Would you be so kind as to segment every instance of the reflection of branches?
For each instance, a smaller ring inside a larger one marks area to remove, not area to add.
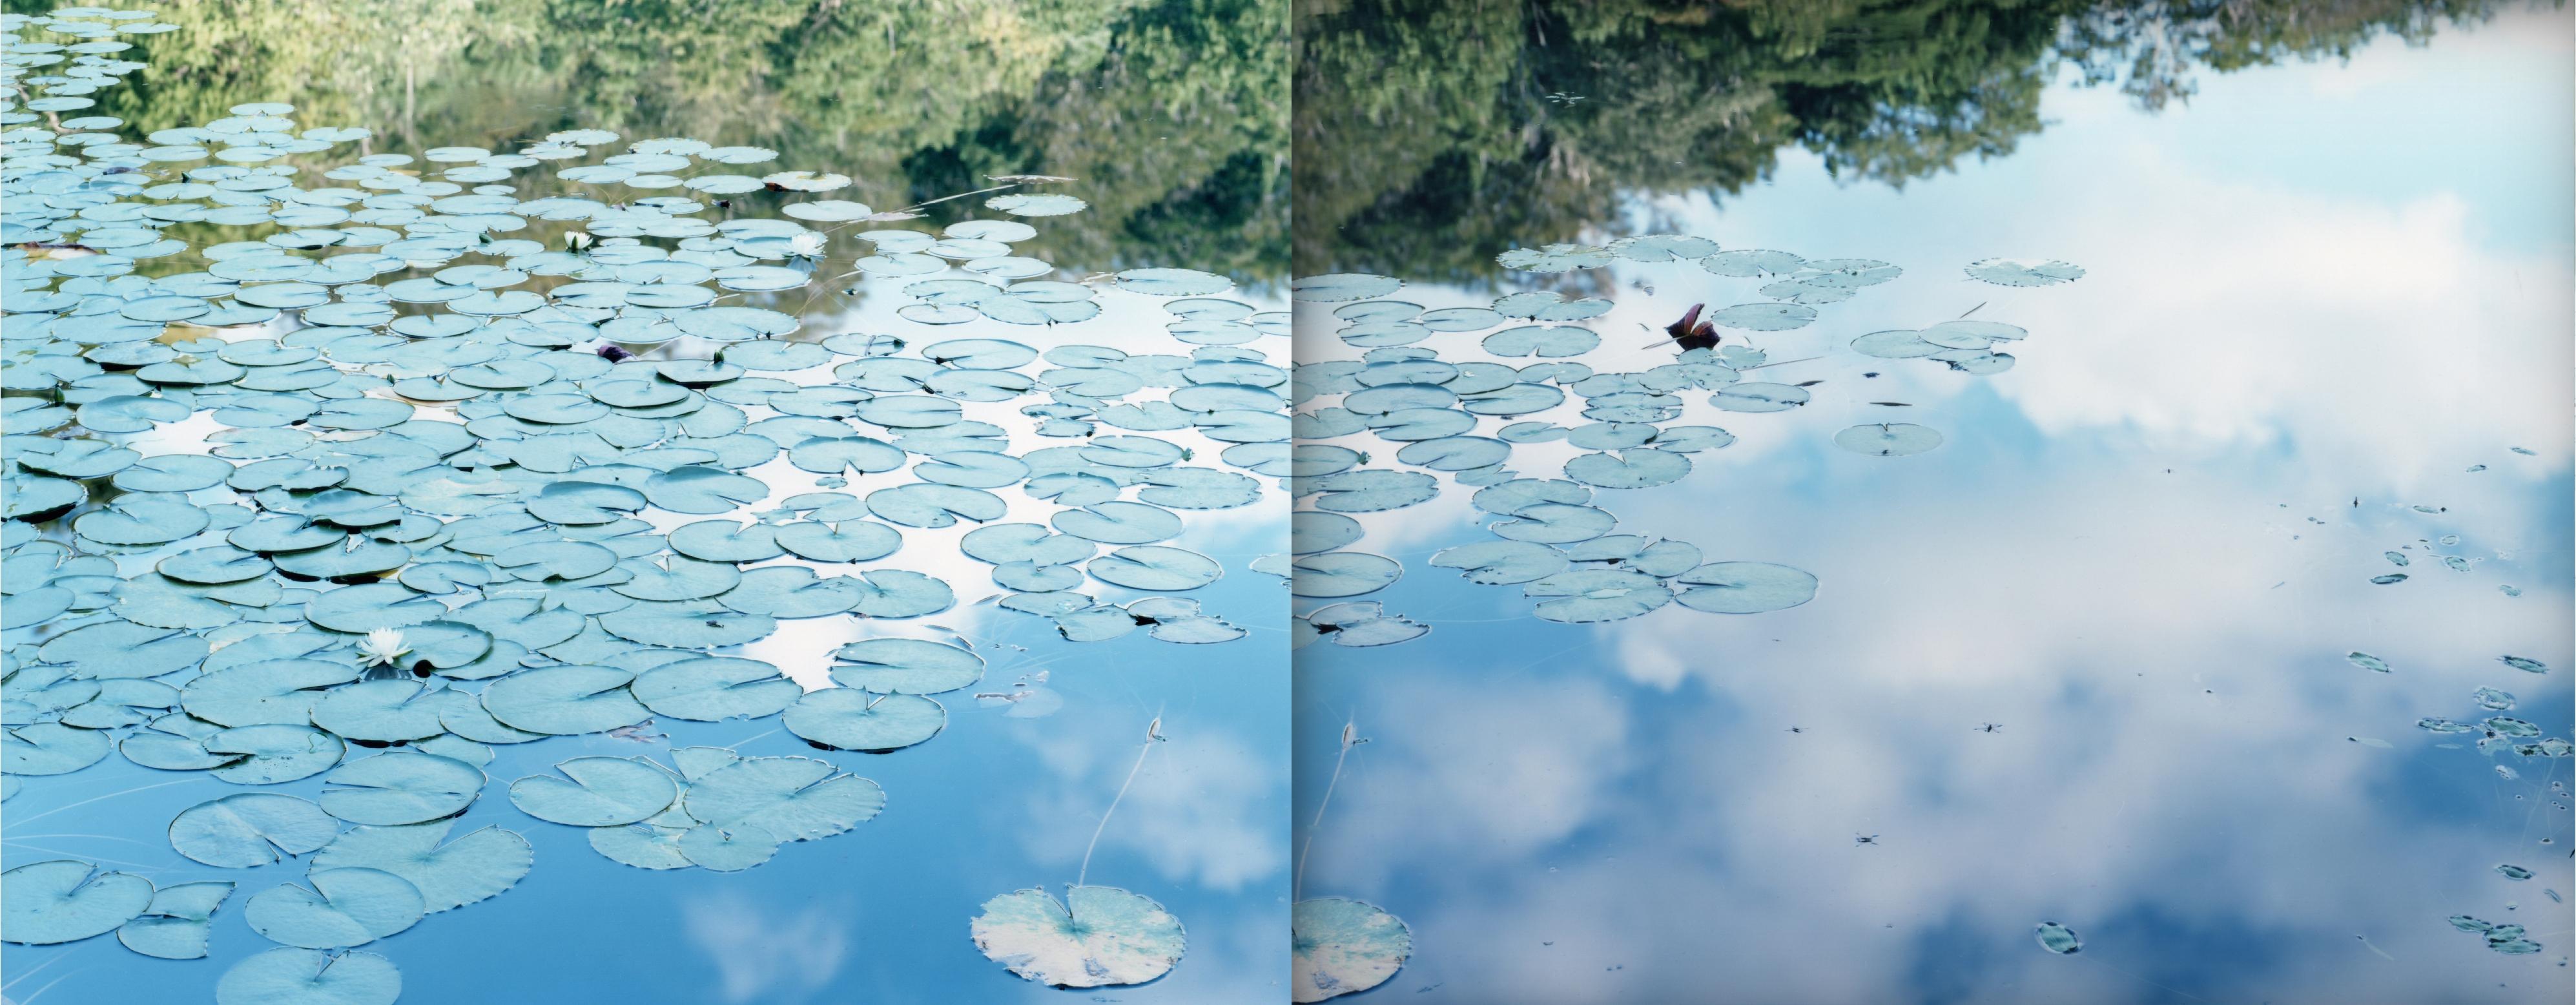
[[[2485,18],[2508,0],[1748,0],[1674,7],[1669,0],[1548,0],[1466,5],[1427,0],[1353,0],[1299,10],[1293,134],[1296,156],[1295,272],[1390,271],[1426,281],[1484,282],[1499,273],[1491,257],[1505,248],[1577,239],[1588,228],[1622,231],[1621,194],[1732,193],[1770,176],[1781,147],[1810,150],[1837,179],[1901,185],[1969,160],[2003,155],[2041,127],[2039,100],[2061,61],[2078,67],[2087,83],[2120,86],[2148,111],[2191,96],[2195,70],[2226,71],[2299,58],[2345,55],[2382,34],[2420,43],[2442,25]],[[1580,106],[1546,101],[1556,92],[1585,96]]]
[[[984,176],[1044,173],[1085,178],[1086,226],[1053,228],[1026,249],[1086,269],[1182,263],[1258,283],[1285,271],[1286,12],[1270,0],[948,0],[935,4],[853,4],[837,0],[534,0],[494,5],[448,0],[166,0],[158,15],[182,29],[138,40],[150,68],[99,101],[140,133],[214,120],[242,101],[292,101],[301,124],[374,126],[378,145],[417,154],[415,135],[503,151],[560,129],[605,128],[632,140],[671,135],[779,150],[781,167],[837,170],[855,180],[838,198],[895,207],[980,186]]]
[[[2118,84],[2143,110],[2160,110],[2170,102],[2187,102],[2198,90],[2192,72],[2198,67],[2224,72],[2300,59],[2345,58],[2383,34],[2413,44],[2425,44],[2444,25],[2484,21],[2506,6],[2504,0],[2105,0],[2068,17],[2060,52],[2081,69],[2088,84]]]

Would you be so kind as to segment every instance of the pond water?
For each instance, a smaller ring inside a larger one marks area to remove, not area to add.
[[[789,13],[785,5],[169,4],[131,18],[87,8],[39,25],[12,3],[9,242],[9,261],[8,869],[10,939],[5,965],[9,1002],[1050,1000],[1115,983],[1117,1001],[1236,1001],[1285,984],[1288,686],[1281,576],[1253,565],[1284,550],[1286,332],[1285,13],[1251,5],[1079,4]],[[1093,932],[1142,943],[1124,954],[1076,942],[1044,916],[1067,896]],[[399,629],[404,654],[359,678],[373,628]],[[146,918],[115,927],[137,876],[162,889]],[[180,883],[234,883],[207,917]],[[155,481],[161,457],[223,458]]]
[[[2,1000],[13,1003],[1114,1001],[1807,1002],[2566,1001],[2576,872],[2570,435],[2576,21],[2553,5],[2059,2],[1858,6],[1064,0],[1047,4],[175,2],[127,12],[9,0],[0,637]]]
[[[2153,26],[2199,60],[2038,58],[2052,33],[1932,6],[1816,15],[1825,25],[1762,23],[1779,5],[1662,23],[1627,5],[1453,8],[1434,17],[1367,3],[1303,24],[1297,114],[1298,273],[1377,272],[1417,279],[1390,297],[1432,312],[1553,290],[1612,300],[1578,360],[1600,374],[1675,361],[1663,328],[1698,302],[1712,309],[1800,293],[1765,285],[1796,275],[1570,248],[1514,270],[1507,249],[1676,234],[1904,271],[1785,330],[1723,329],[1719,353],[1756,349],[1728,374],[1682,373],[1650,390],[1661,433],[1562,378],[1567,403],[1485,424],[1478,435],[1560,439],[1512,448],[1519,476],[1589,504],[1638,537],[1689,544],[1651,574],[1517,584],[1567,567],[1507,544],[1595,514],[1502,520],[1532,499],[1445,485],[1434,502],[1357,516],[1367,535],[1348,546],[1401,561],[1403,578],[1368,597],[1429,633],[1399,646],[1358,647],[1331,632],[1296,652],[1299,841],[1312,840],[1301,893],[1379,905],[1411,929],[1409,962],[1375,994],[1454,1002],[2561,1002],[2570,995],[2570,22],[2561,9],[2476,11],[2463,22],[2418,6],[2415,43],[2365,25],[2285,20],[2314,5],[2234,5],[2224,25]],[[1340,66],[1456,40],[1482,74],[1404,101]],[[1303,371],[1395,351],[1330,304],[1299,305]],[[2028,334],[1985,353],[1872,334],[2001,321]],[[2038,286],[1992,285],[1962,267],[1997,256],[2080,266],[2081,278]],[[1807,596],[1758,569],[1656,580],[1702,562],[1778,563],[1813,575]],[[1723,426],[1724,447],[1643,459],[1671,430]],[[1444,361],[1527,355],[1528,346],[1429,337]],[[1369,433],[1325,441],[1390,454]]]

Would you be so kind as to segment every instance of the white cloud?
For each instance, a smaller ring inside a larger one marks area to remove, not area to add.
[[[849,945],[845,923],[821,907],[809,907],[791,914],[776,914],[737,892],[719,892],[690,900],[683,908],[687,936],[717,966],[723,1000],[730,1003],[795,1001],[826,988],[839,970]]]

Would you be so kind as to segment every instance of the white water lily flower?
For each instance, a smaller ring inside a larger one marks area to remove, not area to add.
[[[396,660],[412,651],[404,644],[403,636],[400,631],[388,628],[380,628],[370,632],[358,645],[362,666],[394,665]]]
[[[567,249],[575,252],[587,250],[594,242],[593,236],[585,232],[579,231],[569,231],[563,235]]]
[[[796,257],[813,258],[822,256],[827,246],[827,236],[819,232],[805,231],[796,234],[789,238],[788,244],[790,253]]]

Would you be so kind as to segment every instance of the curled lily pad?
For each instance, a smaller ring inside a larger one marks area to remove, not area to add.
[[[1345,898],[1317,898],[1297,902],[1292,911],[1292,1001],[1306,1003],[1366,991],[1385,983],[1405,964],[1412,951],[1411,931],[1399,918],[1373,905]]]
[[[1168,973],[1186,951],[1186,937],[1180,921],[1155,900],[1123,889],[1097,886],[1071,886],[1061,903],[1041,889],[1024,889],[991,898],[972,922],[969,931],[979,951],[1023,978],[1058,987],[1083,988],[1145,983]]]
[[[1884,457],[1903,456],[1928,451],[1942,445],[1943,439],[1939,432],[1924,426],[1908,423],[1875,423],[1852,426],[1838,432],[1833,439],[1837,446],[1858,453]]]
[[[2035,937],[2042,948],[2051,953],[2062,955],[2071,955],[2080,951],[2082,944],[2080,937],[2070,928],[2057,922],[2049,921],[2038,924],[2034,930]]]

